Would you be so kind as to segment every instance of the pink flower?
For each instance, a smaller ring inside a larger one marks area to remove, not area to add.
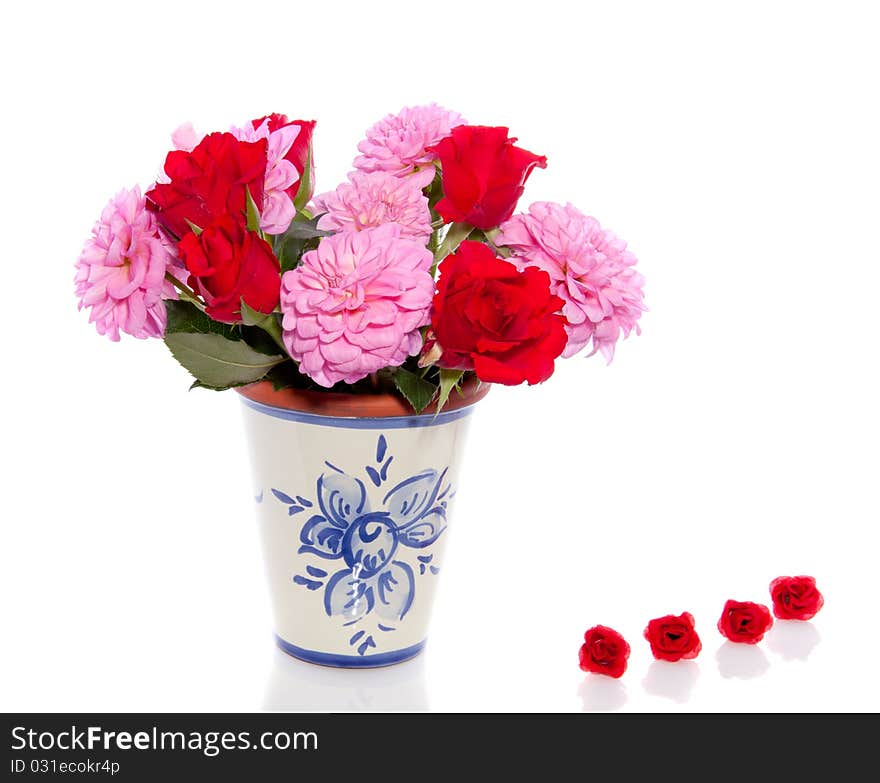
[[[420,243],[403,237],[396,223],[354,232],[344,232],[323,239],[317,249],[305,253],[300,265],[283,275],[281,297],[284,342],[292,358],[300,364],[300,370],[322,386],[329,387],[340,381],[352,383],[384,367],[400,365],[409,356],[418,353],[423,342],[419,328],[428,323],[434,284],[430,271],[433,255]]]
[[[450,134],[452,128],[467,123],[460,115],[432,103],[424,106],[403,108],[398,115],[388,115],[369,129],[364,140],[357,147],[362,154],[354,160],[354,167],[363,172],[384,171],[399,177],[413,175],[412,179],[420,189],[430,184],[434,178],[436,154],[426,150]]]
[[[261,229],[270,235],[285,233],[296,213],[294,203],[287,191],[299,181],[299,173],[293,163],[285,158],[300,133],[300,126],[293,124],[284,125],[273,131],[269,130],[270,121],[267,116],[257,127],[251,121],[241,128],[231,128],[230,132],[241,141],[253,142],[264,137],[267,141],[267,160],[260,225]]]
[[[378,171],[370,173],[353,172],[349,176],[350,181],[340,184],[335,191],[316,196],[312,210],[314,214],[326,213],[317,224],[320,229],[331,231],[360,231],[366,228],[395,223],[401,227],[401,236],[426,243],[432,231],[430,210],[427,199],[410,178],[401,179],[385,172]]]
[[[139,188],[122,190],[108,203],[85,245],[76,265],[75,287],[80,309],[91,308],[90,318],[99,333],[117,342],[121,330],[137,338],[163,337],[167,316],[162,298],[176,299],[175,288],[165,279],[166,269],[174,268],[174,259],[158,235],[158,224],[153,213],[148,212]]]
[[[176,129],[171,136],[174,149],[190,152],[198,145],[202,138],[195,130],[191,122],[185,122]]]
[[[561,356],[570,358],[592,342],[593,353],[599,351],[610,363],[621,332],[627,337],[632,330],[641,333],[637,322],[644,309],[642,287],[645,279],[635,270],[636,258],[613,233],[604,230],[594,218],[586,216],[570,204],[565,206],[548,202],[538,202],[531,205],[528,213],[516,215],[502,225],[494,243],[512,249],[511,261],[519,267],[534,266],[549,272],[552,291],[565,301],[563,312],[567,321],[568,342]]]

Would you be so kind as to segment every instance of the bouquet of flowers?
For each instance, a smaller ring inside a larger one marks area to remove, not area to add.
[[[555,360],[588,349],[611,360],[619,337],[636,330],[643,307],[642,278],[625,243],[572,206],[541,201],[514,215],[532,170],[546,167],[546,158],[519,147],[506,128],[470,125],[458,114],[433,104],[390,114],[367,131],[347,180],[332,191],[314,195],[313,122],[274,114],[200,137],[189,124],[178,129],[160,175],[143,195],[138,187],[120,192],[107,204],[77,262],[76,293],[99,333],[119,341],[121,331],[138,338],[159,337],[195,379],[193,385],[218,390],[268,380],[277,388],[328,389],[360,394],[397,389],[419,413],[432,403],[440,410],[453,390],[469,379],[510,385],[543,383],[553,373]]]

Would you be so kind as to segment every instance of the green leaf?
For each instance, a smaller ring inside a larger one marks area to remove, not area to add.
[[[308,154],[304,169],[294,201],[294,205],[297,211],[302,210],[306,205],[311,195],[312,187],[312,149],[310,144]]]
[[[394,372],[394,382],[396,387],[417,413],[421,413],[431,401],[437,392],[437,386],[429,381],[421,378],[416,374],[400,367]]]
[[[197,237],[201,235],[203,231],[203,229],[195,224],[190,220],[185,218],[186,222],[192,231]]]
[[[311,218],[303,218],[299,216],[291,222],[290,226],[284,234],[280,235],[280,239],[308,239],[325,237],[333,234],[335,232],[323,230],[318,228],[318,223],[325,213],[323,213]]]
[[[168,300],[166,304],[167,319],[165,341],[174,356],[196,379],[196,385],[219,390],[256,381],[263,377],[270,368],[285,360],[274,345],[263,332],[251,333],[251,328],[217,322],[193,305],[182,301]],[[262,340],[254,339],[262,334]]]
[[[270,369],[284,361],[286,357],[261,353],[242,340],[229,339],[217,333],[181,332],[166,333],[165,342],[174,356],[194,377],[200,385],[220,390],[255,382],[263,378]]]
[[[261,326],[264,321],[270,318],[272,314],[263,313],[250,307],[243,298],[240,301],[242,321],[246,326]]]
[[[452,390],[461,381],[464,371],[451,369],[439,368],[439,393],[437,407],[438,414],[445,405]]]
[[[193,304],[179,300],[166,300],[165,304],[167,316],[166,334],[175,333],[185,333],[218,334],[229,340],[241,340],[240,328],[234,325],[218,322],[212,319]]]
[[[275,236],[273,240],[273,248],[281,266],[281,274],[295,268],[304,252],[317,246],[319,240],[334,233],[320,229],[316,226],[322,215],[311,218],[305,218],[299,213],[284,234]]]
[[[453,254],[464,240],[466,240],[474,229],[469,224],[463,223],[451,223],[442,242],[434,254],[434,263],[431,270],[433,274],[441,261],[449,255]]]
[[[282,331],[278,316],[274,312],[270,313],[265,313],[255,310],[249,306],[243,298],[240,301],[242,320],[245,326],[256,327],[262,330],[270,336],[277,347],[281,349],[282,353],[286,353],[286,348],[283,341],[282,335]]]
[[[250,347],[259,352],[271,356],[284,355],[286,359],[286,350],[280,350],[279,344],[267,332],[260,328],[256,327],[243,326],[241,328],[241,337]]]
[[[251,193],[249,187],[246,187],[246,207],[247,229],[260,234],[260,213]]]
[[[294,388],[303,389],[314,388],[315,384],[305,375],[300,372],[295,362],[291,361],[286,361],[272,368],[266,376],[266,380],[271,381],[275,390],[279,390],[287,388]]]
[[[436,169],[434,178],[425,191],[427,197],[429,202],[429,206],[432,211],[432,217],[437,217],[434,209],[437,203],[443,198],[442,178],[439,163],[434,162]]]
[[[175,333],[217,334],[231,341],[243,341],[256,351],[271,356],[285,353],[281,337],[281,329],[277,315],[260,313],[247,306],[242,300],[244,325],[228,324],[215,321],[193,305],[179,300],[168,300],[166,304],[167,320],[166,335]],[[253,326],[260,318],[266,320]]]

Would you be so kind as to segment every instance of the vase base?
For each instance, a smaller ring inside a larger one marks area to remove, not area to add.
[[[356,656],[320,652],[304,649],[290,643],[276,635],[276,643],[281,650],[293,657],[308,663],[334,668],[360,669],[365,668],[379,668],[389,666],[409,660],[418,655],[424,648],[427,640],[422,641],[415,645],[402,649],[389,652],[370,655]]]

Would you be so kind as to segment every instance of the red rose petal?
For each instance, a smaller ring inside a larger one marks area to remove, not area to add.
[[[824,604],[824,597],[817,587],[815,578],[810,576],[779,576],[770,583],[770,591],[774,615],[779,619],[804,621],[809,620],[817,614]]]
[[[618,678],[626,671],[627,663],[631,650],[630,646],[618,632],[606,626],[598,625],[587,630],[584,635],[584,643],[579,650],[579,664],[582,671]]]
[[[766,632],[773,625],[773,619],[767,606],[751,602],[741,602],[729,599],[725,604],[717,625],[719,632],[731,642],[753,644],[760,642]]]
[[[546,158],[514,146],[515,138],[508,138],[508,128],[463,125],[452,129],[451,134],[428,150],[437,154],[441,164],[443,196],[435,208],[445,222],[462,221],[484,230],[493,228],[510,218],[522,193],[526,181],[535,167],[546,168]]]
[[[442,351],[438,364],[445,368],[474,369],[481,381],[509,385],[542,383],[553,373],[555,360],[562,352],[567,341],[564,317],[558,312],[565,303],[550,292],[550,277],[545,271],[530,267],[520,272],[512,263],[500,258],[486,245],[473,241],[464,241],[455,253],[441,261],[439,279],[433,303],[432,330]]]
[[[702,643],[695,629],[694,617],[689,613],[685,612],[678,616],[668,615],[650,620],[644,632],[645,639],[649,642],[654,659],[676,662],[683,659],[688,660],[696,658],[702,648]]]

